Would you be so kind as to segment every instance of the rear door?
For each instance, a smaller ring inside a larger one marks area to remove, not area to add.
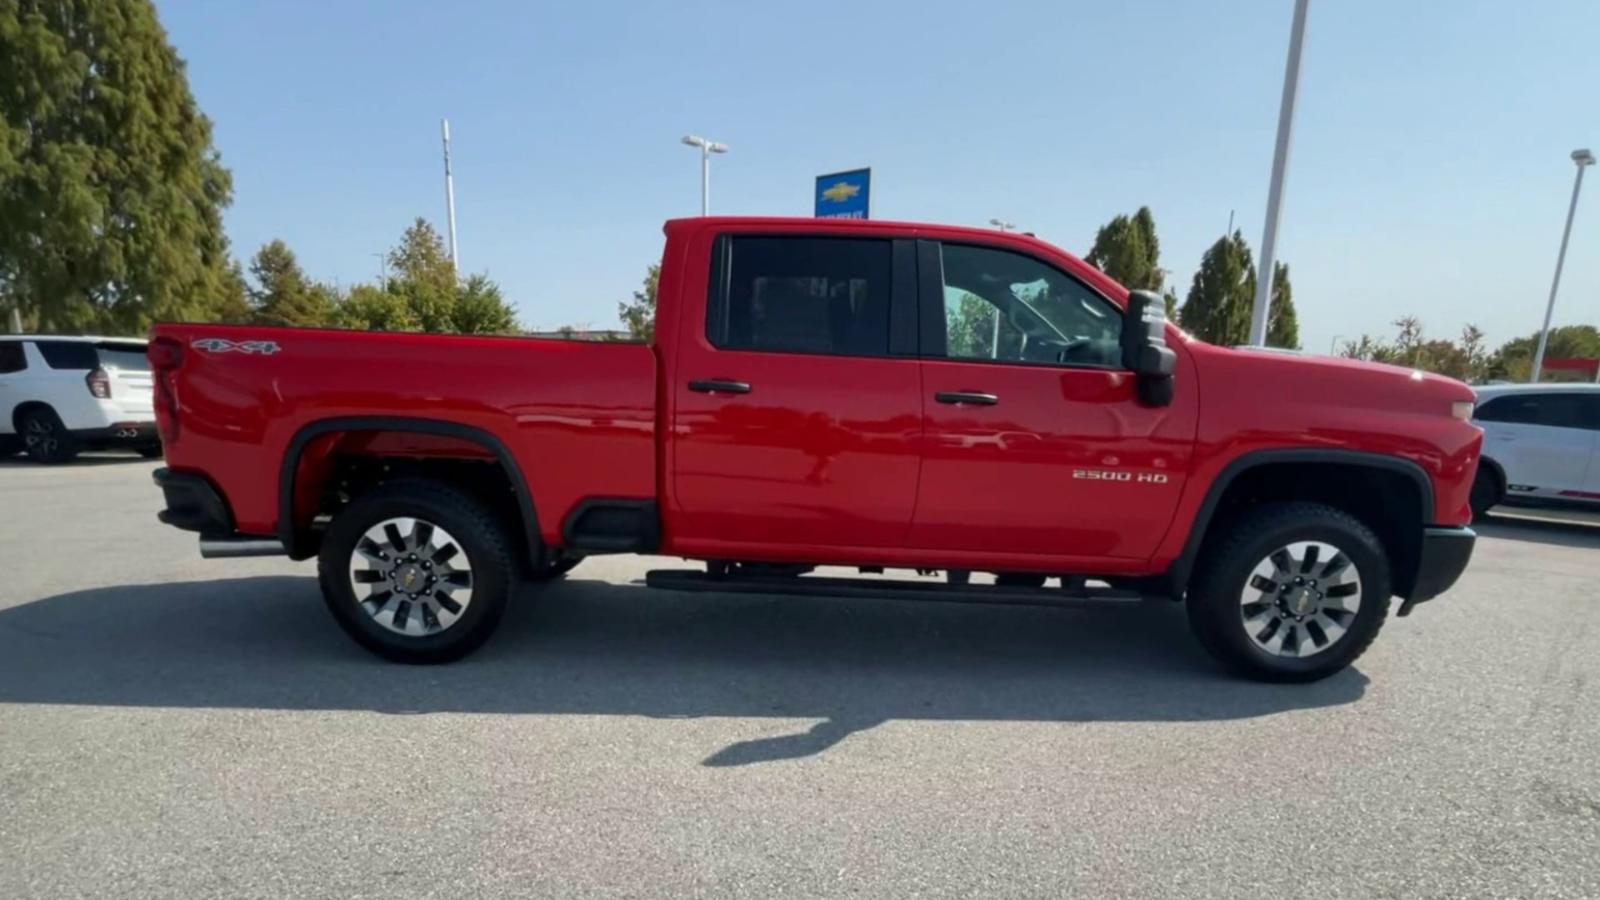
[[[721,234],[714,239],[704,315],[678,328],[671,462],[673,543],[677,549],[709,555],[776,548],[803,553],[803,546],[902,547],[913,509],[920,459],[920,378],[915,352],[914,255],[907,240],[764,234]],[[685,303],[685,318],[701,308]]]
[[[1581,393],[1554,391],[1518,392],[1493,397],[1479,406],[1474,418],[1486,424],[1485,454],[1500,463],[1505,470],[1508,490],[1512,495],[1567,496],[1584,491],[1599,432],[1590,427],[1585,419],[1586,399]]]

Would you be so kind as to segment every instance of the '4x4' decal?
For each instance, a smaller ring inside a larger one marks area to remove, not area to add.
[[[248,354],[270,355],[279,352],[280,348],[276,342],[265,340],[234,341],[221,338],[204,338],[191,341],[191,347],[206,352],[221,353],[238,352]]]

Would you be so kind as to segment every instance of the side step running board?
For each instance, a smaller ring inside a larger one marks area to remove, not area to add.
[[[1124,607],[1140,603],[1146,598],[1138,592],[1112,589],[1098,590],[1078,590],[987,585],[954,585],[886,579],[813,576],[715,576],[700,570],[659,569],[646,572],[645,584],[652,588],[691,592],[756,593],[851,598],[902,599],[965,603],[1082,608]]]

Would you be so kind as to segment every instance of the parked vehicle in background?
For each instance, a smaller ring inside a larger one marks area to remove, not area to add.
[[[152,377],[144,340],[127,338],[0,335],[0,454],[24,453],[41,463],[64,463],[85,450],[127,448],[153,459],[162,453],[153,410]]]
[[[1600,503],[1600,385],[1567,384],[1489,385],[1478,389],[1474,420],[1485,432],[1483,458],[1472,491],[1472,511],[1479,516],[1503,501],[1526,502]]]
[[[707,561],[707,570],[653,571],[646,583],[670,589],[835,594],[934,592],[966,600],[1078,602],[1155,597],[1185,600],[1193,633],[1222,663],[1251,678],[1306,682],[1343,669],[1372,643],[1397,595],[1402,616],[1455,583],[1473,551],[1468,498],[1481,444],[1469,387],[1448,378],[1382,365],[1207,346],[1165,322],[1159,296],[1125,289],[1073,256],[1032,237],[986,230],[859,220],[702,218],[668,222],[652,345],[182,324],[157,325],[150,348],[170,468],[157,471],[166,523],[199,532],[202,554],[317,556],[324,598],[338,623],[361,645],[397,661],[440,662],[469,653],[493,632],[517,575],[554,578],[589,553],[656,553]],[[817,578],[819,565],[946,571],[952,583]],[[997,574],[998,585],[961,583],[971,570]]]

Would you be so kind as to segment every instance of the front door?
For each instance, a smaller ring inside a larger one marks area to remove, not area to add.
[[[1191,379],[1180,379],[1173,404],[1154,409],[1137,403],[1134,376],[1120,366],[1121,309],[1057,267],[1033,257],[989,246],[921,243],[924,463],[910,541],[914,547],[1015,552],[1072,559],[1148,559],[1170,525],[1189,467],[1197,410]]]
[[[673,546],[684,552],[766,555],[761,548],[780,548],[798,555],[805,546],[902,547],[916,498],[921,430],[920,379],[911,320],[895,312],[915,314],[914,263],[910,242],[877,239],[827,238],[753,234],[719,236],[715,245],[705,321],[685,324],[678,339],[672,457]]]

